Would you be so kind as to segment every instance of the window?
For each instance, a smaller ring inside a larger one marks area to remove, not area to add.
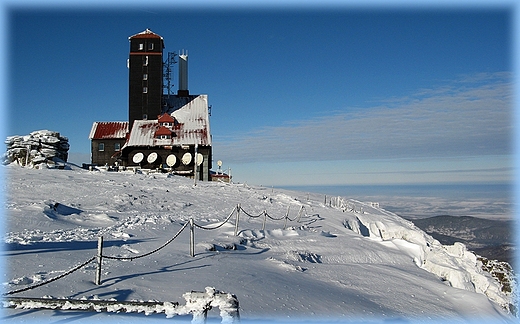
[[[148,49],[151,50],[155,49],[154,48],[154,43],[149,43],[148,45]]]
[[[148,66],[148,56],[145,56],[143,60],[143,66]]]
[[[141,119],[146,120],[147,120],[147,114],[143,114],[143,118]]]
[[[148,93],[148,87],[144,86],[146,87],[143,87],[143,93]]]
[[[144,45],[145,44],[141,43],[139,45],[139,50],[144,50]]]
[[[121,146],[120,143],[115,143],[114,146],[115,151],[120,151],[121,150]]]
[[[104,151],[104,143],[99,143],[98,146],[98,151]]]
[[[143,75],[143,80],[148,80],[148,74],[146,73],[144,74]]]

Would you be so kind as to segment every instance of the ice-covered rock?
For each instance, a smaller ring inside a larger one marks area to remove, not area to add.
[[[21,136],[17,135],[7,137],[5,141],[7,149],[3,159],[5,164],[13,163],[17,163],[24,166],[29,166],[37,168],[45,167],[55,165],[58,163],[67,161],[69,147],[68,138],[60,135],[60,133],[47,130],[32,131],[29,135]]]

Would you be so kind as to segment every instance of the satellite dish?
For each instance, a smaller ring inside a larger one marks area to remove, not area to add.
[[[170,154],[167,158],[166,160],[166,164],[170,167],[172,167],[176,164],[177,160],[176,156],[174,154]]]
[[[147,158],[147,162],[151,164],[155,162],[156,161],[158,156],[156,152],[152,152]]]
[[[144,158],[144,154],[141,152],[136,153],[133,157],[132,160],[135,164],[138,164],[142,162]]]
[[[221,162],[223,161],[219,160],[218,159],[217,164],[220,168],[221,167],[223,163]]]
[[[181,160],[184,165],[186,165],[190,164],[192,160],[192,156],[191,153],[188,152],[184,154]]]
[[[201,153],[197,153],[196,158],[196,162],[197,166],[200,166],[202,163],[204,159],[202,154]]]

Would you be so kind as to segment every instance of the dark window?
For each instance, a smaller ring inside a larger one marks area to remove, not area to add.
[[[98,151],[104,151],[104,147],[105,149],[104,144],[105,143],[99,143],[98,146]]]
[[[114,145],[115,151],[120,151],[121,147],[120,143],[115,143]]]

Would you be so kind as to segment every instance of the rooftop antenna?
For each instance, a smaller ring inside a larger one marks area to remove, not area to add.
[[[177,54],[174,52],[168,52],[167,58],[165,62],[163,64],[163,72],[164,70],[163,76],[164,80],[163,81],[163,87],[165,91],[166,89],[166,95],[167,93],[169,99],[170,95],[171,97],[173,85],[171,81],[173,72],[173,65],[177,63],[176,58]]]

